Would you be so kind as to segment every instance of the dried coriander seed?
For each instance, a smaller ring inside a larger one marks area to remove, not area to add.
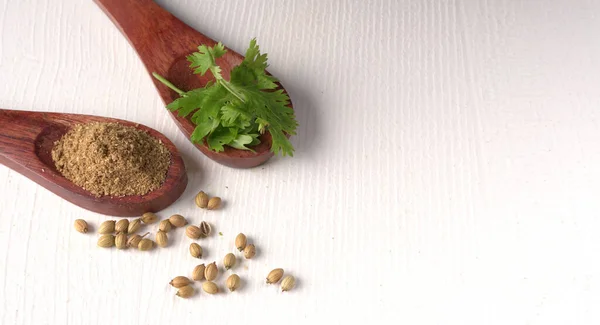
[[[211,233],[211,228],[210,224],[204,221],[202,221],[199,227],[200,231],[200,238],[204,238],[208,237]]]
[[[282,292],[287,291],[288,291],[294,288],[296,282],[294,277],[290,275],[287,275],[282,281],[281,288]]]
[[[220,197],[212,197],[208,202],[207,209],[210,210],[215,210],[219,208],[220,208],[221,204],[222,201]]]
[[[142,223],[141,218],[137,218],[137,219],[132,220],[129,224],[127,231],[128,234],[133,234],[137,232],[140,228]]]
[[[218,269],[216,265],[216,262],[214,262],[206,266],[204,276],[206,280],[211,281],[215,280],[217,278],[218,274]]]
[[[187,285],[178,289],[176,295],[182,298],[187,298],[192,297],[195,293],[194,287]]]
[[[240,278],[237,274],[233,274],[229,276],[226,281],[227,288],[232,292],[236,290],[240,287],[241,282]]]
[[[115,230],[118,233],[128,233],[129,221],[128,219],[122,219],[117,222],[116,221]]]
[[[246,259],[251,259],[255,256],[256,252],[255,246],[252,244],[248,244],[250,245],[247,245],[243,252]]]
[[[115,245],[115,236],[114,236],[111,234],[103,234],[105,235],[100,236],[98,240],[97,245],[100,247],[107,248],[111,247]]]
[[[213,282],[211,281],[207,281],[202,284],[203,291],[204,290],[206,293],[211,294],[215,294],[219,292],[218,286]]]
[[[204,279],[205,267],[205,265],[204,264],[200,264],[195,267],[192,273],[192,279],[195,281],[200,281]]]
[[[191,243],[189,249],[191,255],[196,258],[202,258],[202,248],[199,244],[195,243]]]
[[[190,284],[193,282],[188,278],[184,276],[177,276],[168,283],[172,286],[176,288],[180,288]]]
[[[209,198],[207,194],[202,191],[201,191],[196,195],[195,200],[195,202],[197,206],[204,209],[205,208],[207,208],[209,200]]]
[[[132,247],[138,247],[139,243],[143,238],[149,234],[149,232],[148,232],[141,236],[137,234],[135,234],[129,237],[129,238],[127,241],[127,246]]]
[[[281,268],[275,268],[277,269],[273,269],[267,276],[266,279],[266,283],[269,284],[277,283],[282,277],[284,273],[284,270]]]
[[[199,239],[201,236],[201,231],[199,227],[192,225],[191,225],[186,228],[186,234],[189,238],[194,239]]]
[[[154,213],[150,212],[147,212],[142,215],[141,220],[142,220],[144,224],[150,224],[154,223],[158,221],[158,217]]]
[[[114,232],[115,230],[115,221],[113,220],[109,220],[102,222],[98,230],[99,233],[102,234],[110,234]]]
[[[244,250],[247,244],[247,238],[244,233],[240,233],[236,236],[235,241],[235,245],[237,249],[241,252]]]
[[[177,227],[182,227],[186,225],[187,225],[187,221],[183,216],[176,214],[174,214],[168,219],[172,226]]]
[[[170,219],[164,219],[166,220],[162,220],[159,224],[159,228],[161,231],[168,232],[171,230],[172,226],[172,225],[169,220]]]
[[[117,249],[125,249],[127,246],[127,234],[126,234],[122,232],[120,233],[118,233],[115,237],[115,245]]]
[[[165,231],[159,230],[156,235],[156,242],[158,246],[163,248],[167,246],[168,244],[168,237]]]
[[[152,249],[154,245],[154,243],[152,240],[144,238],[145,239],[141,239],[138,244],[138,249],[141,251],[147,251]]]
[[[86,221],[82,219],[76,219],[74,223],[75,230],[81,233],[87,233],[88,231],[88,225]]]
[[[223,264],[226,270],[228,270],[235,265],[236,261],[236,258],[234,254],[230,253],[229,253],[224,257]]]

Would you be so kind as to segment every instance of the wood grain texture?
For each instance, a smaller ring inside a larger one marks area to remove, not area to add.
[[[195,51],[199,45],[213,46],[218,42],[193,29],[151,0],[94,0],[110,18],[136,51],[150,75],[155,72],[165,77],[183,91],[187,91],[203,87],[209,82],[215,80],[210,71],[203,76],[192,74],[186,57]],[[248,150],[239,150],[228,146],[221,152],[216,152],[208,148],[206,143],[194,144],[201,152],[211,159],[226,166],[238,168],[250,168],[258,166],[264,163],[274,155],[271,151],[272,138],[270,134],[266,133],[259,136],[260,144],[252,147],[252,151]],[[215,61],[220,67],[224,78],[229,79],[231,70],[242,62],[244,56],[227,48],[227,53]],[[189,138],[195,129],[195,125],[190,121],[190,116],[186,117],[181,116],[176,112],[169,112],[172,118],[183,133]],[[180,97],[177,93],[151,77],[165,105]]]
[[[92,1],[0,0],[0,107],[104,115],[138,122],[164,133],[180,148],[191,180],[181,199],[160,216],[180,213],[196,224],[205,219],[222,235],[200,242],[207,255],[205,262],[219,261],[233,249],[234,235],[244,231],[257,247],[257,256],[234,270],[245,283],[238,293],[213,296],[202,294],[187,302],[177,298],[167,282],[176,275],[189,275],[196,264],[187,251],[190,242],[180,229],[170,233],[171,247],[146,253],[96,249],[96,237],[72,231],[73,220],[83,217],[96,227],[106,218],[72,206],[20,175],[0,166],[0,324],[32,325],[49,324],[316,324],[379,323],[392,324],[497,325],[600,324],[599,202],[600,182],[600,83],[599,2],[590,0],[510,1],[407,0],[403,1],[231,0],[161,0],[157,2],[192,27],[240,52],[254,36],[270,57],[270,71],[280,78],[293,99],[300,127],[292,141],[297,149],[294,159],[274,158],[262,167],[248,170],[229,169],[202,156],[172,122],[134,50]],[[283,295],[262,282],[268,271],[279,266],[298,278],[298,289]],[[201,189],[225,199],[225,209],[208,213],[193,206],[193,196]]]
[[[78,206],[91,211],[107,215],[120,216],[138,216],[146,212],[158,212],[169,206],[179,198],[186,188],[187,182],[187,175],[184,163],[177,149],[169,139],[155,130],[139,124],[121,120],[89,115],[20,111],[0,109],[0,163],[20,173],[64,199]],[[65,178],[56,168],[52,156],[52,151],[56,142],[75,125],[93,122],[117,123],[139,129],[160,141],[170,153],[170,163],[163,183],[159,188],[144,195],[132,195],[120,197],[101,196],[97,197]]]

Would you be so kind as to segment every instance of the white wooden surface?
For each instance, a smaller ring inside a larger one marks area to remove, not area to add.
[[[233,236],[243,230],[259,248],[258,257],[235,270],[246,282],[240,293],[209,296],[203,293],[188,301],[177,298],[167,282],[176,275],[189,275],[195,263],[186,251],[189,241],[179,229],[170,248],[149,253],[96,249],[96,235],[79,235],[72,228],[73,219],[84,218],[97,226],[105,217],[72,206],[8,168],[0,167],[0,324],[346,324],[352,320],[365,324],[600,324],[600,199],[600,41],[600,1],[419,0],[389,1],[246,0],[162,0],[158,2],[195,28],[241,52],[250,38],[256,36],[271,60],[271,70],[289,88],[301,127],[293,140],[298,152],[293,159],[275,159],[263,168],[236,171],[213,163],[193,148],[170,121],[137,55],[104,14],[90,0],[0,0],[0,108],[99,114],[136,121],[158,129],[176,142],[185,157],[191,183],[181,199],[160,215],[181,213],[195,223],[208,220],[223,234],[202,242],[210,261],[219,260],[232,249]],[[285,294],[263,284],[264,275],[273,267],[282,267],[299,278],[298,289]],[[224,210],[209,214],[194,207],[193,196],[200,188],[221,196],[228,202]]]

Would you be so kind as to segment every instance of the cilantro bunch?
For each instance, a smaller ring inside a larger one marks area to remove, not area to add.
[[[159,74],[153,73],[154,77],[178,93],[181,97],[168,104],[167,108],[185,117],[191,115],[190,119],[196,126],[191,136],[192,143],[203,143],[204,140],[210,149],[218,152],[223,151],[225,146],[243,150],[253,150],[249,148],[260,143],[259,135],[267,131],[272,135],[272,152],[292,156],[294,149],[286,135],[295,135],[298,124],[292,109],[287,106],[290,102],[288,95],[277,87],[277,79],[267,74],[267,54],[261,54],[255,39],[252,39],[241,64],[232,69],[229,81],[224,79],[215,60],[227,52],[220,42],[213,47],[199,46],[197,51],[186,57],[194,73],[203,75],[210,70],[215,79],[204,87],[185,92],[179,89]]]

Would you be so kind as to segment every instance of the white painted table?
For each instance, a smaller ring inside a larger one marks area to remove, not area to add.
[[[240,293],[209,296],[203,293],[188,301],[177,298],[167,283],[175,275],[189,275],[195,263],[186,251],[189,241],[179,229],[170,248],[149,253],[96,249],[96,235],[82,235],[72,230],[73,219],[84,218],[97,226],[105,217],[77,208],[9,169],[0,165],[0,324],[347,324],[352,321],[367,324],[600,324],[600,43],[600,1],[438,1],[430,0],[382,1],[258,1],[160,0],[160,4],[194,27],[238,51],[244,51],[250,38],[256,36],[271,60],[270,71],[280,78],[290,91],[301,127],[293,141],[298,151],[293,159],[275,159],[263,168],[237,171],[215,164],[196,151],[170,120],[139,59],[119,32],[92,1],[0,0],[0,108],[98,114],[135,121],[156,128],[172,139],[183,153],[191,180],[183,197],[160,216],[181,213],[195,223],[206,219],[222,234],[202,243],[210,261],[223,259],[238,231],[246,232],[259,249],[258,257],[236,271],[246,282]],[[299,278],[298,290],[283,294],[263,283],[264,275],[273,267],[282,267]],[[193,196],[201,188],[226,198],[226,209],[211,214],[194,207]]]

